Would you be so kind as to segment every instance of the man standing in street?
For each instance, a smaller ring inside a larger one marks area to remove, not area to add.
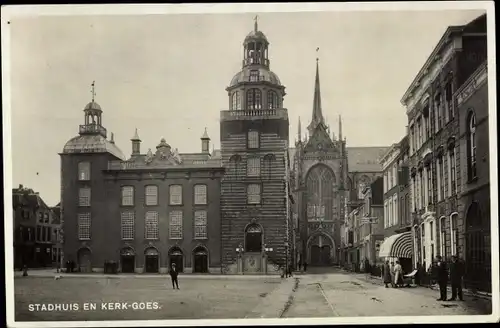
[[[450,276],[452,292],[452,297],[450,301],[456,300],[458,294],[459,301],[463,301],[462,282],[463,274],[464,276],[463,264],[457,257],[455,254],[452,258],[452,262],[450,265]]]
[[[173,289],[175,289],[177,286],[177,289],[179,289],[178,282],[178,271],[176,268],[176,264],[174,263],[172,263],[171,268],[169,273],[171,277]]]
[[[447,289],[448,275],[448,271],[446,267],[446,263],[441,259],[443,258],[439,255],[437,256],[436,257],[436,261],[435,270],[436,279],[438,283],[440,291],[440,298],[436,299],[439,301],[446,301],[447,299]]]

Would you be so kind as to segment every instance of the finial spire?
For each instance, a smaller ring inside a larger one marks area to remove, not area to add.
[[[113,143],[114,143],[114,134],[115,133],[111,132],[111,137],[110,142]]]
[[[138,135],[138,130],[139,129],[135,128],[135,132],[133,138],[130,140],[135,141],[141,141]]]
[[[322,112],[321,103],[320,85],[319,72],[319,59],[317,56],[316,61],[316,72],[314,92],[313,107],[312,119],[310,124],[308,127],[309,133],[311,136],[316,128],[319,124],[325,124]],[[319,47],[316,48],[316,53],[320,52],[319,51]]]
[[[207,128],[205,126],[204,132],[201,138],[202,139],[210,139],[207,132]]]
[[[298,122],[298,141],[301,142],[301,120],[299,115]]]
[[[340,113],[339,116],[339,140],[342,141],[342,121]]]
[[[93,81],[91,85],[92,103],[93,102],[94,102],[96,94],[95,91],[95,81]]]
[[[258,30],[258,16],[257,14],[254,18],[254,31],[257,32]]]
[[[319,62],[319,49],[321,48],[317,47],[316,50],[316,61]]]

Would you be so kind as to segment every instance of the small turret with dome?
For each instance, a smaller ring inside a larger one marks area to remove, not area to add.
[[[122,160],[125,160],[126,158],[122,151],[117,147],[113,140],[107,140],[107,131],[102,124],[102,109],[100,105],[95,102],[95,80],[91,86],[92,100],[84,107],[84,124],[79,126],[79,135],[72,138],[66,143],[63,149],[63,153],[109,153]]]
[[[231,80],[230,84],[226,89],[230,99],[230,110],[251,110],[272,109],[281,108],[284,95],[285,95],[285,88],[276,74],[270,70],[269,49],[269,41],[262,31],[258,30],[258,21],[256,16],[253,30],[246,36],[243,43],[244,51],[244,57],[242,61],[242,68]]]

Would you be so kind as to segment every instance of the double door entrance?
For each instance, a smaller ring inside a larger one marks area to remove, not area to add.
[[[330,261],[330,257],[331,247],[328,245],[318,246],[320,245],[312,245],[311,248],[311,256],[310,265],[313,266],[327,266],[331,264]]]

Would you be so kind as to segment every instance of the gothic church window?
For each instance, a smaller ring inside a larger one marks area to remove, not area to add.
[[[334,175],[330,168],[324,165],[319,165],[313,168],[312,168],[307,177],[306,183],[307,193],[307,210],[309,219],[333,219],[332,215],[333,213],[334,196],[333,187],[336,183]]]
[[[262,107],[262,97],[261,92],[260,90],[256,88],[252,88],[247,91],[247,108],[248,110],[257,109],[261,109]]]

